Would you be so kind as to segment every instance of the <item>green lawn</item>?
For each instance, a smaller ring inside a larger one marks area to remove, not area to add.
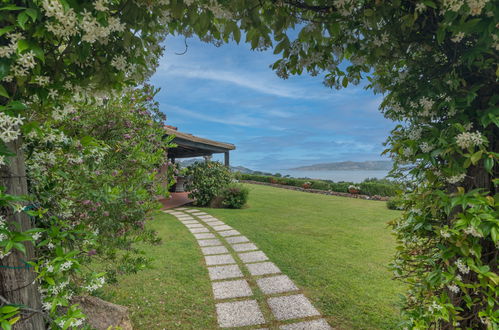
[[[299,286],[325,316],[333,327],[340,329],[385,329],[396,328],[398,317],[398,294],[402,292],[401,285],[391,280],[391,275],[386,267],[394,251],[394,242],[385,223],[398,215],[396,211],[387,210],[384,202],[362,200],[306,193],[255,185],[247,185],[251,188],[249,206],[243,210],[209,209],[205,210],[238,230],[259,246],[275,264]],[[134,324],[137,329],[211,329],[216,327],[216,319],[207,272],[203,265],[203,258],[192,235],[170,215],[159,215],[150,225],[157,230],[164,241],[164,245],[152,248],[151,256],[156,257],[155,269],[142,271],[138,274],[124,277],[118,286],[108,286],[107,291],[113,301],[130,307]]]

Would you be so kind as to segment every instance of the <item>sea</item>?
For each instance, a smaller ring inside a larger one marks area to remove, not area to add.
[[[335,182],[344,181],[350,182],[359,183],[363,181],[368,178],[376,178],[381,179],[387,176],[389,171],[383,170],[316,170],[312,171],[308,170],[275,170],[274,173],[279,173],[284,176],[285,175],[289,175],[295,178],[307,178],[314,179],[331,180]]]

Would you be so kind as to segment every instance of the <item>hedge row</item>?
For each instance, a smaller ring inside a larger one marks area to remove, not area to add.
[[[347,193],[349,185],[354,185],[360,188],[360,194],[371,196],[377,195],[382,196],[395,196],[398,190],[401,190],[401,185],[393,181],[382,179],[367,179],[359,184],[355,184],[352,182],[335,182],[327,180],[316,180],[301,178],[280,177],[263,175],[236,173],[236,178],[243,180],[248,180],[286,185],[322,190],[329,190],[337,192],[343,192]]]

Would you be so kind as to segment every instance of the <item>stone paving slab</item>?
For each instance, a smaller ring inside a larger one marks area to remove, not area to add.
[[[194,234],[195,233],[206,233],[210,231],[208,230],[210,229],[202,227],[204,228],[188,228],[190,232]]]
[[[188,228],[206,228],[203,225],[198,223],[199,224],[186,224],[185,226]]]
[[[209,215],[207,213],[203,212],[194,212],[196,213],[192,213],[192,215],[198,216],[205,215]]]
[[[202,247],[201,249],[204,255],[211,255],[228,253],[229,252],[227,248],[224,246],[213,246],[211,247]]]
[[[209,275],[210,279],[213,280],[219,280],[233,278],[243,277],[243,275],[241,271],[237,265],[229,265],[225,266],[220,266],[208,267]]]
[[[218,322],[220,327],[238,327],[262,324],[266,322],[256,300],[247,300],[245,301],[241,301],[216,304],[216,308],[218,317]]]
[[[199,210],[195,209],[188,209],[190,210],[186,210],[184,211],[190,213],[199,212]]]
[[[198,242],[201,247],[212,246],[222,245],[222,243],[217,239],[208,239],[204,240],[198,240]]]
[[[224,239],[229,243],[233,244],[238,243],[244,243],[249,242],[249,239],[247,237],[243,236],[237,236],[233,237],[228,237]]]
[[[215,231],[219,231],[232,230],[233,228],[227,225],[222,225],[218,226],[214,226],[212,227]]]
[[[230,231],[226,231],[218,232],[218,234],[224,237],[233,236],[237,236],[242,234],[236,230],[228,230]]]
[[[236,262],[232,256],[233,255],[227,254],[221,254],[219,255],[213,255],[205,256],[205,260],[207,265],[209,266],[218,265],[231,264],[235,264]]]
[[[202,216],[197,216],[201,219],[213,219],[217,220],[218,219],[210,215],[200,215]]]
[[[257,246],[255,244],[251,243],[246,243],[242,244],[231,244],[232,248],[237,252],[249,251],[254,250],[258,250]]]
[[[193,219],[192,220],[180,221],[181,223],[186,224],[199,224],[201,223]]]
[[[246,266],[251,274],[252,275],[256,276],[257,275],[262,275],[280,273],[279,269],[274,263],[270,262],[265,262],[261,263],[247,264]]]
[[[277,297],[272,297],[267,300],[268,304],[277,320],[284,320],[301,318],[305,317],[316,316],[321,315],[313,306],[307,298],[302,294],[287,296]]]
[[[250,286],[246,280],[231,280],[233,281],[212,282],[212,287],[215,299],[224,299],[244,297],[252,296],[252,292]]]
[[[288,276],[284,275],[279,276],[265,277],[256,280],[257,284],[261,290],[265,294],[272,294],[281,293],[300,290],[291,280],[290,280]]]
[[[176,215],[175,217],[180,220],[193,219],[195,218],[190,215],[186,214],[187,215]]]
[[[215,221],[211,222],[205,221],[206,224],[212,227],[218,226],[222,226],[226,224],[220,221]]]
[[[200,233],[198,234],[193,234],[196,239],[209,239],[214,238],[212,239],[216,238],[214,234],[210,233]]]
[[[255,252],[251,252],[239,253],[238,256],[243,262],[244,263],[248,263],[260,261],[265,261],[269,259],[262,251],[253,251]]]
[[[290,324],[280,326],[279,329],[286,330],[330,330],[334,329],[323,319],[320,319],[318,320],[308,321]]]

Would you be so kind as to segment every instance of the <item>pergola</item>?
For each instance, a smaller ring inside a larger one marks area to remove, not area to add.
[[[198,137],[191,134],[181,132],[177,130],[177,128],[170,126],[165,126],[164,128],[166,132],[165,136],[173,135],[176,137],[171,141],[178,146],[168,150],[168,156],[173,162],[178,158],[187,158],[205,156],[211,156],[217,153],[224,153],[224,162],[225,166],[230,166],[230,161],[229,154],[230,150],[235,150],[235,145],[211,140]]]

